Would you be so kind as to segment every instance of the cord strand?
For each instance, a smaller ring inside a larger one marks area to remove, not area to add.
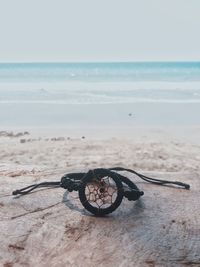
[[[12,194],[15,195],[19,195],[17,194],[24,195],[30,193],[32,191],[37,188],[42,187],[60,186],[60,181],[55,181],[57,182],[44,182],[37,184],[33,184],[31,185],[18,190],[13,191]]]
[[[132,173],[136,175],[147,182],[159,185],[172,184],[177,185],[181,187],[184,187],[186,189],[190,189],[190,185],[188,184],[176,181],[162,180],[149,177],[139,173],[131,169],[128,169],[120,167],[112,167],[114,168],[110,168],[110,170],[119,171],[126,171]]]

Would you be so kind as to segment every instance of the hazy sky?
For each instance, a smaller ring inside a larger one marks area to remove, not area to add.
[[[153,61],[164,60],[200,60],[200,0],[0,0],[0,62],[25,61],[128,61],[149,60]]]

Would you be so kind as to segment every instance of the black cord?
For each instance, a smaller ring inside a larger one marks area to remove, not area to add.
[[[60,187],[60,186],[65,188],[64,183],[67,179],[71,181],[70,183],[73,183],[73,180],[80,181],[87,175],[90,171],[87,173],[71,173],[64,175],[61,179],[61,181],[48,182],[44,182],[37,184],[33,184],[31,185],[18,190],[13,191],[12,195],[16,195],[20,194],[23,195],[27,194],[37,188],[44,187],[50,187],[54,186],[56,187]],[[136,175],[147,182],[159,185],[173,184],[184,188],[189,190],[190,189],[190,185],[188,184],[176,181],[172,181],[156,179],[154,178],[148,177],[135,171],[131,169],[127,169],[122,167],[113,167],[106,170],[111,171],[126,171],[132,173]],[[129,185],[128,184],[127,180],[128,180],[128,178],[121,176],[118,173],[120,180],[124,180],[125,184]],[[139,191],[139,190],[134,183],[134,186],[129,186],[134,188]],[[95,171],[96,170],[101,170],[99,169],[96,169],[92,170],[92,171],[95,176],[96,176]],[[73,185],[71,191],[74,190]],[[68,187],[68,182],[67,185]]]
[[[188,190],[190,189],[190,185],[188,184],[177,181],[172,181],[156,179],[154,178],[148,177],[135,171],[131,169],[128,169],[120,167],[112,167],[114,168],[110,168],[109,170],[120,171],[126,171],[132,173],[136,175],[142,179],[150,183],[156,184],[159,185],[172,184],[177,185],[183,187]]]
[[[13,191],[12,193],[13,195],[17,195],[19,194],[23,195],[27,194],[37,188],[42,187],[60,186],[60,181],[58,182],[44,182],[37,184],[33,184],[31,185],[18,190]]]

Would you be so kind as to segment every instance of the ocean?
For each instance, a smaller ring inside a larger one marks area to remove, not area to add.
[[[55,103],[83,103],[87,104],[94,103],[98,104],[105,103],[123,103],[146,102],[196,102],[200,103],[200,62],[190,63],[192,62],[162,63],[153,63],[147,62],[145,63],[12,63],[0,64],[0,82],[1,96],[0,101],[5,103],[14,102]]]
[[[176,110],[183,111],[190,105],[191,113],[184,116],[188,122],[194,124],[199,123],[198,118],[196,121],[196,114],[199,110],[200,102],[200,62],[129,62],[125,63],[0,63],[0,121],[1,125],[41,125],[58,124],[62,125],[71,118],[70,123],[77,122],[77,124],[82,123],[92,123],[96,121],[95,114],[99,113],[98,118],[101,122],[101,116],[110,118],[110,121],[118,122],[119,114],[119,106],[123,112],[122,106],[129,107],[126,112],[130,115],[141,108],[147,110],[147,115],[143,114],[142,118],[136,116],[135,122],[148,123],[160,123],[167,120],[171,124],[179,122],[180,116],[174,121],[173,115],[170,110],[176,113]],[[170,104],[170,108],[162,119],[156,114],[162,112],[162,105]],[[148,113],[155,109],[155,112],[150,119]],[[90,122],[91,112],[93,113],[93,120]],[[148,104],[151,104],[151,109],[147,109]],[[81,118],[85,111],[85,119]],[[27,116],[27,111],[29,114],[29,119]],[[153,121],[156,117],[158,121]]]

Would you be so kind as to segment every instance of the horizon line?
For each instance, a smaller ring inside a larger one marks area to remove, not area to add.
[[[109,61],[102,61],[99,60],[95,61],[4,61],[0,62],[0,64],[63,64],[82,64],[80,63],[86,64],[101,63],[99,64],[108,63],[130,63],[200,63],[200,60],[138,60],[132,61],[134,60],[126,61],[120,61],[115,60]]]

